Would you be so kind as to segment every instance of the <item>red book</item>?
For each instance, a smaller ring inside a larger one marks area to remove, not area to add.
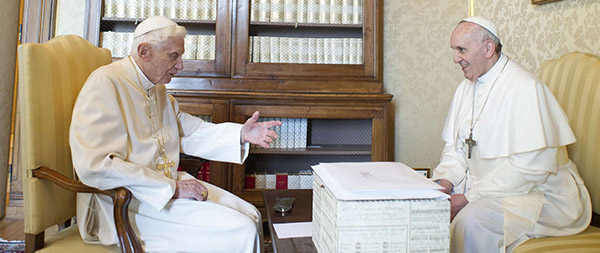
[[[253,174],[247,174],[245,177],[245,189],[255,189],[255,175]]]
[[[210,182],[210,174],[211,170],[210,165],[210,161],[206,161],[202,162],[202,170],[201,168],[202,174],[202,180],[206,182]]]
[[[276,189],[287,189],[288,183],[288,177],[287,173],[277,173],[276,176]]]

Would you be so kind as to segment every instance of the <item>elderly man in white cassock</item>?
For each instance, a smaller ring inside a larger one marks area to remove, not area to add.
[[[451,36],[451,47],[454,52],[454,62],[460,65],[466,79],[459,85],[455,93],[441,137],[446,143],[442,153],[440,164],[434,169],[433,179],[445,188],[445,192],[451,194],[451,252],[510,252],[515,246],[533,237],[574,235],[587,227],[591,218],[591,206],[589,194],[578,174],[576,166],[568,157],[566,146],[576,141],[562,109],[549,90],[538,78],[502,53],[497,28],[490,20],[480,17],[472,17],[460,21]]]
[[[180,152],[207,159],[241,164],[247,156],[250,142],[268,148],[270,142],[278,135],[268,127],[282,124],[278,121],[258,122],[258,111],[244,125],[231,123],[212,124],[180,111],[177,103],[172,96],[167,95],[165,85],[183,66],[185,28],[164,17],[157,16],[149,18],[136,27],[130,56],[98,69],[92,73],[81,90],[74,107],[70,132],[70,141],[73,163],[80,180],[85,184],[102,189],[125,187],[133,193],[134,197],[129,208],[130,220],[146,252],[260,252],[262,248],[262,220],[259,212],[254,206],[234,195],[208,183],[199,181],[186,173],[177,171]],[[87,243],[118,244],[113,217],[113,205],[109,197],[92,194],[79,194],[77,208],[78,224],[81,235]]]

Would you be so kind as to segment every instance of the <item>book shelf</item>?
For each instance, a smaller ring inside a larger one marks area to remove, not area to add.
[[[230,191],[254,204],[263,210],[262,193],[266,187],[266,177],[287,178],[290,187],[300,187],[310,174],[311,166],[320,162],[369,161],[393,161],[393,121],[390,109],[391,95],[382,94],[382,0],[132,0],[86,0],[86,39],[99,46],[111,46],[110,35],[123,36],[112,40],[113,48],[117,41],[126,45],[137,24],[145,18],[150,6],[161,6],[157,12],[169,17],[187,28],[185,67],[167,86],[168,92],[176,98],[182,111],[195,115],[209,115],[212,122],[244,122],[256,111],[260,111],[262,118],[282,119],[284,124],[298,126],[290,122],[301,121],[300,134],[293,134],[293,144],[282,145],[283,129],[276,129],[280,136],[274,148],[267,149],[252,147],[244,166],[210,161],[210,182]],[[112,49],[115,60],[127,55],[129,48]],[[254,177],[254,185],[247,184],[246,177]],[[208,53],[199,47],[213,44]],[[113,6],[107,10],[107,2]]]

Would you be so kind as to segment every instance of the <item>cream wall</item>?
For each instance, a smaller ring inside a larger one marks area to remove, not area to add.
[[[579,51],[600,55],[600,0],[566,0],[540,5],[531,5],[529,0],[512,1],[512,4],[505,4],[506,0],[475,0],[475,10],[477,15],[486,16],[496,22],[503,44],[503,51],[526,68],[533,71],[537,71],[542,61],[548,59],[553,59],[572,51]]]
[[[445,1],[423,0],[410,0],[406,1],[384,0],[384,92],[395,96],[392,101],[395,113],[395,160],[413,167],[433,167],[439,160],[443,144],[441,137],[441,132],[454,91],[463,77],[461,70],[453,61],[453,53],[450,47],[450,35],[457,21],[467,16],[468,12],[468,0],[449,0]]]
[[[463,77],[457,65],[453,63],[449,42],[449,36],[457,21],[467,15],[468,0],[433,1],[428,0],[395,1],[384,0],[384,91],[394,95],[395,121],[395,159],[413,167],[435,167],[438,163],[443,143],[440,135],[454,90]],[[600,55],[600,0],[565,0],[542,5],[532,5],[530,0],[512,0],[509,5],[506,0],[475,0],[475,15],[485,16],[496,22],[504,46],[502,51],[531,71],[537,71],[542,60],[556,58],[570,51],[581,51]]]

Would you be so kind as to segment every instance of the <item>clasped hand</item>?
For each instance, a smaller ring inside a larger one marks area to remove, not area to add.
[[[259,145],[264,148],[270,148],[269,142],[270,144],[274,139],[278,137],[276,132],[268,128],[275,126],[280,126],[282,123],[278,121],[256,122],[259,118],[259,113],[257,110],[245,123],[242,128],[241,133],[241,143],[248,142],[254,144]]]
[[[185,179],[176,181],[176,186],[175,193],[173,198],[183,198],[194,199],[199,201],[203,201],[207,200],[208,196],[208,189],[204,186],[198,180],[194,179]]]
[[[454,218],[458,213],[468,202],[468,201],[464,195],[465,194],[453,194],[450,196],[451,208],[451,220],[455,219]],[[445,188],[441,190],[441,191],[447,194],[451,194],[453,186],[451,182],[450,181],[445,179],[442,179],[437,183],[441,186]]]

